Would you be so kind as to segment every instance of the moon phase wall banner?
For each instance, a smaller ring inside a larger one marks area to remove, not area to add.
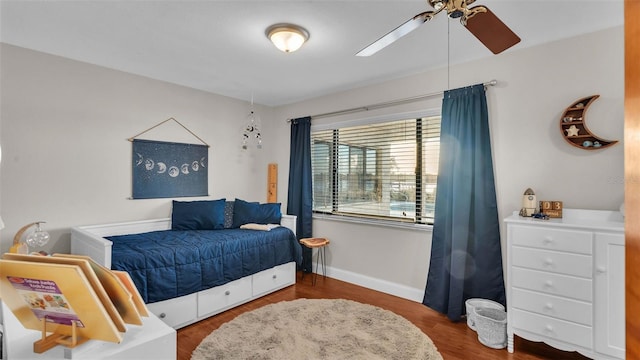
[[[132,198],[137,199],[200,196],[208,196],[208,145],[190,144],[134,139],[132,143],[132,179],[133,185]]]

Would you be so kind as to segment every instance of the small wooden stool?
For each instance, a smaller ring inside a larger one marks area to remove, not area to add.
[[[321,260],[322,264],[322,268],[323,276],[326,277],[326,273],[325,252],[326,246],[331,242],[325,238],[300,238],[300,243],[313,251],[313,248],[318,248],[316,258],[316,270],[312,281],[312,285],[315,286],[318,273],[318,266]],[[304,271],[303,276],[304,278]]]

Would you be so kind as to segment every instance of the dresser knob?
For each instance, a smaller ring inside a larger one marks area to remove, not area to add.
[[[275,274],[271,277],[274,279],[278,278],[277,277],[277,275]]]
[[[550,325],[546,325],[544,330],[547,332],[552,333],[553,331],[553,327]]]
[[[552,310],[553,308],[553,304],[551,303],[546,303],[544,308],[547,310]]]
[[[544,244],[548,245],[552,243],[553,242],[553,238],[550,236],[546,236],[543,241],[544,243]]]
[[[166,315],[163,311],[163,313],[159,314],[159,318],[163,319],[167,316]]]
[[[545,266],[549,266],[553,265],[553,260],[550,258],[548,258],[544,260],[544,264]]]
[[[230,295],[230,291],[228,290],[226,290],[225,292],[225,296],[226,294],[227,296]]]
[[[602,266],[597,266],[596,271],[601,274],[606,273],[606,267]]]
[[[547,280],[544,284],[544,288],[552,288],[553,286],[553,282],[551,280]]]

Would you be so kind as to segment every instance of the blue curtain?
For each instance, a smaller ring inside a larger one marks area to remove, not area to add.
[[[311,121],[311,117],[305,117],[292,120],[291,125],[290,156],[287,212],[288,214],[297,216],[297,227],[296,231],[298,239],[312,237],[312,179],[311,156],[311,139],[310,135]],[[302,270],[306,272],[312,272],[312,249],[302,246],[303,257]]]
[[[485,90],[482,84],[446,91],[443,98],[440,146],[440,157],[430,264],[423,304],[447,315],[450,320],[458,322],[465,313],[465,301],[470,298],[485,298],[505,304],[505,298],[500,237]]]

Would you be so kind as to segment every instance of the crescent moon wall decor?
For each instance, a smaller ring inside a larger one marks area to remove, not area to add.
[[[560,129],[566,141],[573,146],[587,150],[593,150],[605,148],[616,144],[618,140],[609,140],[603,139],[593,134],[588,128],[586,124],[586,113],[588,108],[600,95],[593,95],[578,100],[566,109],[560,119]]]

